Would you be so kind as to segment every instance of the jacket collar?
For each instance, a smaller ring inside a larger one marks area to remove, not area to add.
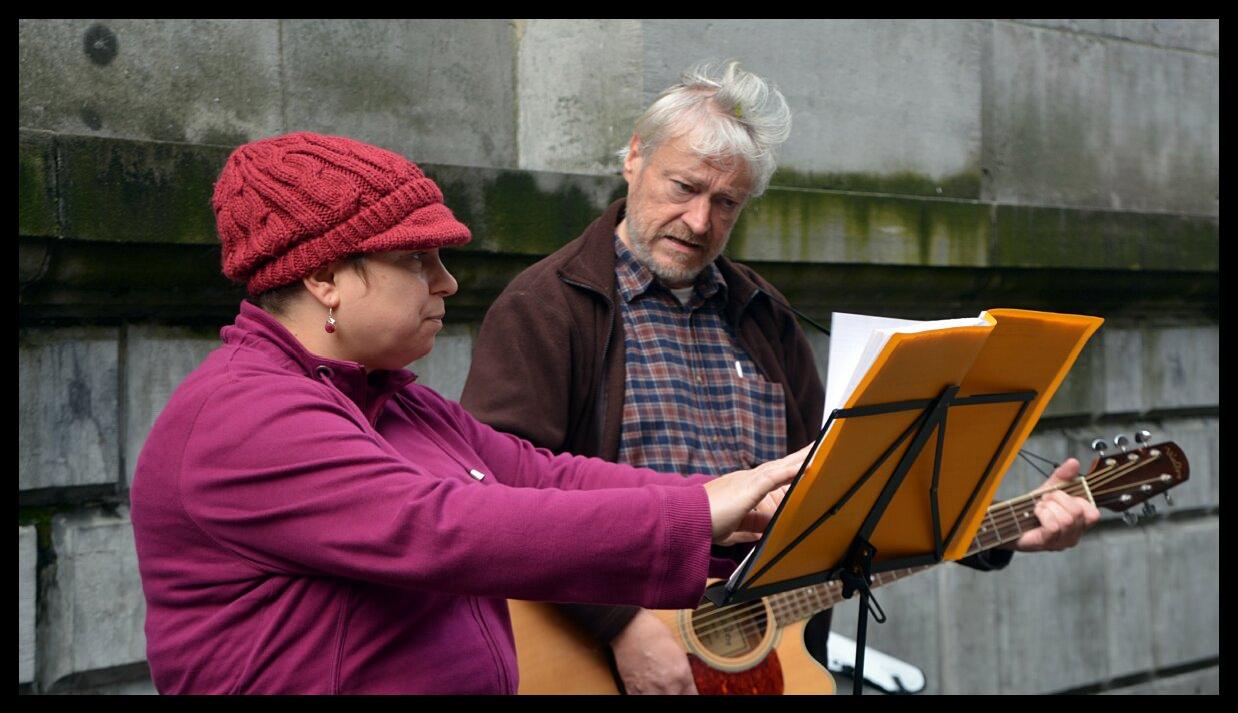
[[[416,379],[416,375],[407,370],[374,370],[368,374],[360,363],[325,358],[309,351],[272,315],[246,300],[241,303],[240,311],[232,325],[226,326],[221,330],[221,338],[225,344],[243,345],[256,349],[275,360],[280,366],[292,372],[329,383],[358,406],[370,423],[374,423],[384,404],[397,391]]]
[[[627,198],[621,198],[610,205],[604,214],[592,223],[578,239],[567,248],[572,251],[557,270],[560,278],[567,282],[590,289],[609,301],[613,305],[617,300],[616,255],[613,242],[617,226],[623,218]],[[733,263],[723,255],[714,262],[726,284],[729,296],[727,315],[732,324],[737,324],[743,309],[760,289],[756,283],[736,269]]]

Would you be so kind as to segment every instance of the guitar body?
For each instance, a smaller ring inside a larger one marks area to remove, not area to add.
[[[803,640],[804,620],[779,628],[775,626],[754,626],[752,620],[719,632],[717,626],[693,624],[693,610],[664,610],[652,612],[672,630],[691,664],[698,691],[703,694],[833,694],[836,686],[828,671],[808,653]],[[520,674],[519,694],[620,694],[606,647],[589,637],[550,604],[509,600]]]
[[[827,609],[842,600],[841,586],[834,581],[768,596],[756,601],[719,609],[707,604],[695,610],[669,610],[653,612],[670,628],[688,658],[698,691],[703,694],[833,694],[836,686],[828,671],[809,654],[802,639],[806,620],[810,613]],[[611,666],[608,648],[592,640],[551,605],[509,599],[520,673],[519,693],[571,693],[620,694]],[[1189,464],[1180,447],[1171,442],[1147,446],[1148,433],[1135,436],[1141,448],[1101,457],[1086,476],[1059,487],[1069,495],[1089,498],[1098,506],[1121,513],[1189,479]],[[1033,522],[1037,496],[1029,494],[990,507],[985,519],[985,543],[976,535],[968,555],[1019,538]],[[871,585],[880,586],[931,567],[927,565],[874,575]],[[781,598],[779,611],[785,626],[778,627],[774,603]]]

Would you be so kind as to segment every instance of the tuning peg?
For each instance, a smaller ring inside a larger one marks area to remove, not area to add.
[[[1142,509],[1142,515],[1149,517],[1155,516],[1156,512],[1155,506],[1150,502],[1145,502]]]
[[[1101,456],[1104,456],[1109,446],[1103,439],[1097,438],[1091,442],[1091,448]]]
[[[1134,511],[1126,510],[1128,511],[1123,511],[1121,516],[1123,521],[1129,526],[1133,526],[1137,524],[1138,520],[1138,516]]]
[[[1126,447],[1129,443],[1129,439],[1125,435],[1119,434],[1114,438],[1114,445],[1120,448],[1122,453],[1127,453],[1127,447]]]
[[[1163,493],[1167,505],[1171,507],[1174,506],[1174,501],[1170,493],[1167,491]]]
[[[1151,433],[1146,430],[1140,430],[1135,435],[1135,440],[1141,447],[1147,445],[1151,439]]]

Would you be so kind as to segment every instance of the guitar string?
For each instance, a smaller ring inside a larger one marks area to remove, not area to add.
[[[727,622],[757,621],[765,615],[765,607],[759,602],[733,607],[725,607],[721,609],[707,605],[697,610],[703,614],[693,619],[697,633],[707,635],[720,629],[715,625],[712,629],[707,626]],[[1094,496],[1108,497],[1111,493],[1102,487],[1135,467],[1143,467],[1157,460],[1159,455],[1140,461],[1130,461],[1105,467],[1086,477],[1092,483]],[[999,521],[991,517],[991,510],[1002,508],[1013,510],[1014,503],[1018,501],[1031,501],[1041,496],[1044,492],[1033,495],[1028,495],[998,504],[990,508],[989,520],[1002,523],[995,526],[999,533],[1007,526],[1018,522],[1018,515],[1004,514]],[[804,608],[800,603],[780,598],[775,594],[770,600],[770,608],[777,621],[780,607],[783,613],[798,613]],[[825,586],[806,587],[792,591],[803,592],[800,596],[821,599],[820,591],[828,588],[839,589],[838,582],[829,582]],[[1057,488],[1068,491],[1076,489],[1086,492],[1082,483],[1077,481]],[[1161,479],[1155,478],[1150,480],[1125,485],[1119,490],[1156,482]],[[882,574],[874,575],[879,584],[884,584]],[[915,572],[914,567],[900,571]],[[979,546],[980,540],[978,535],[974,540]],[[999,544],[1010,540],[999,538]],[[813,602],[808,602],[809,608],[813,606]],[[758,633],[761,628],[757,623]]]
[[[697,610],[701,614],[693,618],[694,628],[700,635],[708,635],[738,622],[750,621],[755,622],[764,615],[765,606],[759,602],[718,609],[717,607],[707,608],[708,605]],[[786,601],[784,595],[775,595],[770,597],[771,609],[775,609]],[[1003,507],[1013,504],[1013,500],[993,507]],[[791,603],[791,612],[800,609],[795,603]],[[1034,499],[1034,496],[1025,496],[1016,500]],[[1060,489],[1069,489],[1070,483]],[[1011,518],[1008,522],[1016,522]],[[755,628],[760,629],[759,623]],[[784,606],[783,611],[788,611]]]
[[[1000,530],[1018,521],[1018,517],[1003,513],[1000,520],[994,520],[991,515],[992,510],[1000,508],[1011,509],[1021,501],[1028,501],[1036,499],[1042,494],[1035,494],[1013,499],[999,504],[990,508],[990,514],[986,517],[996,523],[996,529]],[[1096,485],[1102,485],[1106,478],[1103,469],[1087,477],[1097,480]],[[1082,491],[1082,484],[1072,483],[1060,487],[1059,489],[1070,491],[1076,488]],[[708,612],[718,608],[702,607],[697,611]],[[725,607],[718,611],[727,611],[730,609]],[[702,616],[701,621],[709,621]]]
[[[715,633],[730,624],[751,622],[754,630],[741,633],[760,633],[764,629],[758,624],[761,618],[766,617],[765,606],[759,601],[731,607],[703,606],[696,611],[703,614],[693,618],[693,628],[699,636]],[[1090,481],[1093,497],[1107,497],[1115,493],[1102,488],[1134,468],[1142,468],[1159,459],[1158,455],[1147,459],[1125,462],[1107,466],[1085,477]],[[994,509],[1013,510],[1016,503],[1036,501],[1048,490],[1040,493],[1026,495],[992,506],[986,518],[994,523],[994,528],[1000,536],[1005,528],[1012,524],[1017,525],[1019,518],[1018,513],[1003,513],[998,519],[991,516]],[[778,599],[777,595],[769,597],[771,613],[777,622],[780,605],[783,613],[795,614],[803,611],[805,605],[786,599]],[[799,596],[820,599],[822,590],[842,588],[837,582],[829,582],[822,584],[793,591],[803,592]],[[1087,491],[1082,482],[1075,481],[1056,488],[1076,496]],[[1147,483],[1161,482],[1160,477],[1148,480],[1127,484],[1115,490],[1126,490]],[[887,583],[882,581],[882,574],[874,575],[879,585]],[[1018,537],[1014,535],[1009,539],[999,539],[997,545]],[[805,603],[811,612],[814,602],[809,601]],[[899,571],[914,572],[918,568],[907,568]],[[973,541],[979,546],[980,540],[979,534]],[[830,602],[828,596],[825,602],[832,606],[837,600]],[[926,565],[921,569],[926,569],[932,565]]]
[[[798,598],[804,598],[804,603],[778,595],[769,598],[769,614],[760,602],[727,608],[728,616],[722,617],[716,616],[706,625],[702,617],[695,618],[693,628],[699,637],[706,637],[727,629],[734,631],[747,639],[760,640],[768,629],[760,622],[772,615],[776,627],[780,627],[779,621],[797,621],[815,612],[830,608],[843,600],[841,596],[841,584],[835,581],[797,590]],[[909,568],[873,575],[878,587],[919,571],[929,569],[933,565],[927,565],[916,568]],[[1155,478],[1145,482],[1159,482]],[[1136,482],[1133,487],[1144,483]]]

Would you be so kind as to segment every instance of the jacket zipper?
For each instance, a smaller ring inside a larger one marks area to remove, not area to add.
[[[598,426],[597,440],[599,452],[603,447],[604,443],[607,397],[605,386],[606,375],[606,360],[614,330],[614,318],[615,307],[613,302],[607,295],[591,286],[570,279],[560,275],[560,279],[566,283],[591,292],[595,294],[605,302],[608,308],[607,321],[610,326],[604,343],[598,368],[597,393],[596,397],[598,404],[597,422]]]

